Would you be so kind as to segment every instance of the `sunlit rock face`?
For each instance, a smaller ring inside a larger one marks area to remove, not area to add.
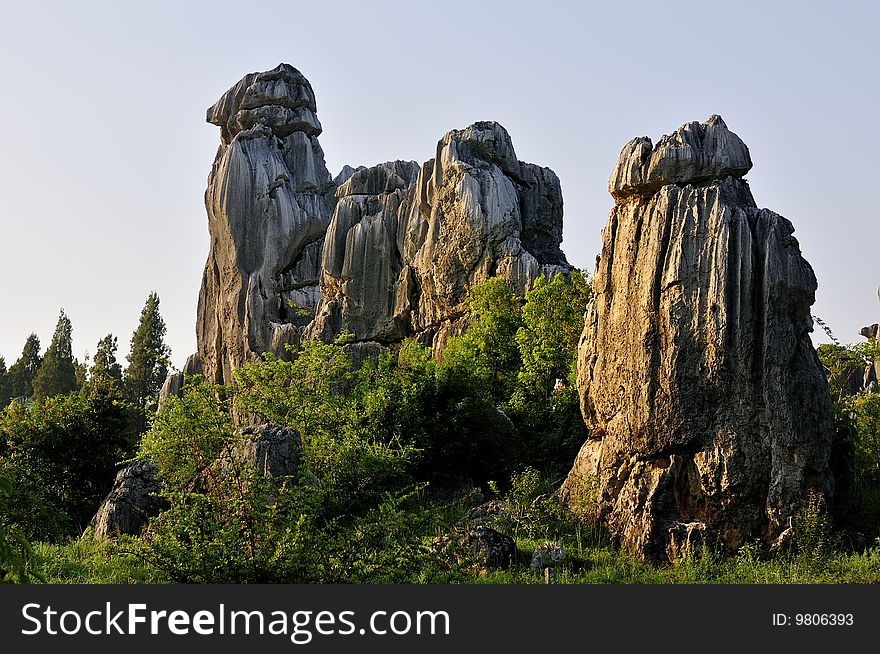
[[[747,147],[716,115],[703,124],[689,122],[654,146],[645,136],[624,146],[608,187],[617,204],[607,219],[579,350],[578,383],[584,417],[590,432],[561,493],[571,505],[586,501],[589,489],[595,490],[600,518],[624,547],[647,559],[675,558],[701,542],[735,549],[754,538],[773,545],[785,532],[812,492],[832,505],[836,482],[831,471],[834,434],[827,384],[810,339],[816,279],[812,269],[802,256],[790,222],[772,211],[757,208],[743,175],[752,167]]]
[[[209,224],[210,248],[200,292],[197,319],[198,354],[203,373],[210,382],[229,382],[232,371],[265,351],[283,354],[285,345],[299,340],[303,327],[309,323],[320,300],[319,280],[323,240],[335,205],[334,184],[324,162],[324,155],[317,138],[321,132],[312,87],[299,71],[284,63],[271,71],[247,75],[220,98],[207,112],[207,120],[221,127],[221,142],[209,177],[205,198]]]

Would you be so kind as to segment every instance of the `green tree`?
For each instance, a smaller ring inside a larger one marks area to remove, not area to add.
[[[141,314],[139,324],[132,336],[130,351],[127,357],[128,365],[125,372],[124,384],[129,401],[142,413],[134,419],[135,429],[139,432],[146,428],[146,413],[154,409],[159,393],[167,375],[171,350],[165,343],[166,325],[159,312],[159,298],[157,292],[150,292]]]
[[[6,407],[9,403],[13,396],[13,387],[12,378],[6,366],[5,359],[0,355],[0,410]]]
[[[573,270],[568,280],[559,273],[549,282],[543,275],[537,278],[532,288],[527,292],[522,310],[522,325],[516,333],[515,340],[522,363],[516,378],[516,388],[511,397],[509,408],[512,418],[525,438],[529,465],[559,472],[569,465],[587,435],[579,407],[579,398],[576,386],[576,368],[578,344],[583,327],[583,317],[591,292],[587,278],[581,271]]]
[[[77,363],[74,359],[72,351],[72,326],[70,320],[62,308],[61,310],[52,341],[34,378],[33,385],[33,398],[38,399],[71,392],[76,389]]]
[[[13,397],[31,397],[33,393],[33,384],[36,374],[42,363],[41,348],[40,340],[35,333],[31,333],[26,340],[20,357],[10,368],[8,373],[11,379]]]
[[[487,397],[496,403],[506,402],[513,390],[520,365],[520,357],[514,337],[522,324],[522,298],[513,293],[503,278],[491,278],[473,286],[469,289],[465,304],[468,311],[467,328],[461,337],[451,339],[443,353],[443,373],[447,376],[462,376],[474,381],[479,377],[485,381]]]
[[[855,447],[855,458],[857,470],[862,477],[862,481],[874,484],[880,483],[880,393],[862,393],[853,398],[852,405],[853,416],[856,430]]]
[[[13,525],[0,524],[0,583],[27,583],[33,575],[40,582],[42,577],[32,571],[33,554],[30,544],[23,534]],[[13,482],[5,476],[0,475],[0,515],[4,512],[13,493]]]
[[[578,344],[583,328],[583,317],[591,293],[589,284],[582,271],[574,270],[568,281],[558,272],[550,282],[543,274],[536,279],[532,288],[527,292],[522,313],[522,325],[516,333],[515,340],[522,362],[522,366],[517,376],[517,387],[514,397],[517,402],[548,400],[557,388],[557,379],[564,384],[573,384],[574,380]]]
[[[336,379],[350,367],[338,346],[316,343],[299,351],[300,358],[309,359],[296,372],[322,373],[310,379],[291,378],[291,363],[271,357],[241,368],[241,389],[211,386],[190,379],[181,397],[170,397],[142,439],[138,456],[157,465],[167,508],[133,545],[175,581],[207,583],[401,582],[409,580],[436,556],[424,545],[426,535],[433,532],[427,523],[428,512],[414,510],[414,494],[406,487],[410,480],[403,470],[410,450],[382,445],[360,436],[351,428],[349,412],[338,413],[341,396],[324,383],[327,378]],[[304,421],[310,431],[303,434],[303,454],[298,466],[299,483],[293,478],[260,476],[251,466],[231,455],[247,437],[234,429],[229,398],[238,391],[245,395],[236,399],[265,416]],[[327,411],[342,421],[330,426],[319,416],[323,402],[330,401]],[[303,397],[315,404],[308,413],[298,411]],[[301,389],[275,392],[302,381]]]
[[[123,377],[122,365],[117,361],[116,356],[118,345],[117,337],[112,334],[108,334],[99,340],[90,371],[90,376],[93,380],[98,379],[108,379],[121,382]]]

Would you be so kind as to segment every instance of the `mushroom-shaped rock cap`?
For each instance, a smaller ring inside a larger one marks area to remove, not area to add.
[[[301,131],[310,136],[317,136],[323,131],[316,115],[316,106],[314,93],[308,80],[295,67],[282,63],[273,70],[260,73],[251,73],[245,76],[222,96],[207,112],[206,121],[221,127],[223,141],[228,144],[238,132],[250,129],[259,123],[270,128],[275,136],[283,138],[296,131]]]
[[[609,191],[615,199],[620,200],[629,196],[649,194],[668,184],[701,183],[730,176],[738,178],[746,174],[752,166],[748,148],[738,136],[729,130],[720,115],[713,115],[704,123],[691,122],[683,125],[671,135],[664,135],[654,148],[649,138],[642,137],[631,140],[622,150],[609,181]]]

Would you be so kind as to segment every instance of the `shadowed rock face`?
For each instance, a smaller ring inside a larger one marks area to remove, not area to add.
[[[139,535],[143,530],[151,517],[158,515],[166,502],[159,496],[160,484],[157,478],[158,470],[155,465],[144,461],[133,461],[120,470],[116,475],[113,486],[90,523],[98,539],[103,540],[122,534]]]
[[[404,268],[400,226],[406,222],[406,215],[411,205],[419,168],[416,162],[394,161],[355,171],[337,189],[338,202],[326,237],[322,256],[321,273],[322,301],[315,320],[309,328],[308,335],[330,341],[346,328],[360,341],[372,340],[386,343],[402,339],[411,333],[408,279],[403,272]]]
[[[587,476],[598,477],[598,507],[601,518],[626,548],[648,559],[672,558],[704,539],[734,549],[755,537],[773,544],[814,490],[831,503],[835,485],[829,468],[833,436],[831,408],[825,380],[809,336],[813,326],[810,311],[817,285],[813,271],[801,255],[791,222],[771,211],[757,208],[743,176],[751,165],[746,145],[715,115],[704,124],[688,123],[652,148],[650,139],[634,139],[623,150],[608,185],[616,203],[606,225],[579,351],[578,380],[583,415],[593,437],[585,443],[561,492],[571,502],[582,501]]]
[[[209,179],[205,196],[211,243],[200,293],[197,320],[198,355],[206,380],[220,383],[231,380],[231,371],[265,351],[284,354],[284,344],[296,342],[318,305],[321,249],[335,203],[334,188],[317,137],[321,132],[311,85],[294,67],[284,64],[269,72],[248,74],[207,111],[208,121],[221,127],[221,141]]]

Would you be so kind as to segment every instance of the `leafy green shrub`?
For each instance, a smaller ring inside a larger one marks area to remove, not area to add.
[[[131,452],[125,435],[127,427],[126,403],[112,386],[98,385],[85,394],[74,393],[49,398],[30,404],[13,404],[0,414],[0,461],[6,473],[15,480],[16,506],[0,517],[0,522],[14,522],[33,537],[56,539],[64,534],[80,534],[111,487],[117,464]],[[23,510],[28,506],[40,508],[33,512]]]
[[[577,532],[577,517],[561,501],[555,491],[558,487],[558,482],[542,478],[538,469],[528,467],[511,476],[510,487],[505,497],[507,508],[496,520],[496,528],[505,533],[510,533],[516,539],[522,537],[533,539],[556,540],[563,536],[570,535]]]
[[[497,410],[489,398],[485,381],[491,376],[487,370],[463,361],[457,353],[473,354],[468,348],[456,349],[460,341],[453,339],[439,364],[432,359],[430,350],[412,340],[404,342],[398,353],[381,357],[377,365],[362,370],[356,402],[359,428],[390,444],[398,443],[415,451],[415,473],[416,479],[444,484],[464,479],[480,482],[508,474],[518,451],[518,442],[510,421]]]
[[[854,397],[851,404],[855,433],[854,446],[856,467],[864,482],[875,486],[880,484],[880,393],[866,393]]]
[[[346,421],[347,409],[337,414],[345,419],[331,430],[319,405],[309,408],[309,432],[303,435],[303,456],[297,478],[262,476],[230,454],[240,438],[233,426],[233,407],[257,408],[272,418],[304,416],[297,407],[285,408],[285,391],[272,398],[272,388],[290,371],[289,362],[269,359],[248,369],[246,398],[224,399],[223,389],[199,383],[187,385],[182,398],[171,398],[144,438],[138,456],[156,463],[169,508],[151,522],[137,552],[174,581],[222,583],[378,581],[399,581],[421,567],[419,561],[430,554],[423,546],[425,515],[419,511],[402,509],[411,496],[410,449],[372,440]],[[316,394],[313,386],[311,400],[330,395],[336,411],[349,396],[338,397],[328,385]],[[289,390],[297,380],[287,380],[287,399],[300,391]]]
[[[27,583],[32,577],[41,580],[41,576],[33,571],[33,552],[27,538],[13,525],[0,525],[0,583]],[[14,486],[12,481],[0,475],[0,510],[7,510]]]
[[[799,560],[813,567],[821,566],[833,549],[835,544],[833,538],[830,521],[827,514],[824,497],[819,493],[811,491],[808,497],[807,503],[793,519],[793,527],[794,533],[793,544]]]
[[[529,464],[545,469],[561,471],[569,466],[588,435],[580,412],[576,378],[577,348],[583,325],[583,316],[592,291],[584,274],[575,269],[567,280],[559,273],[549,282],[544,276],[538,277],[526,295],[522,313],[522,324],[515,337],[522,364],[517,374],[516,387],[510,399],[511,415],[523,435],[526,444]]]
[[[356,377],[350,358],[346,355],[342,347],[347,337],[344,333],[335,343],[329,344],[314,340],[307,340],[297,347],[290,347],[291,360],[283,360],[269,353],[263,355],[263,361],[246,365],[235,372],[235,383],[228,391],[233,395],[236,410],[243,414],[255,416],[261,421],[294,426],[305,435],[327,431],[333,432],[342,424],[350,420],[355,399],[347,392]]]

